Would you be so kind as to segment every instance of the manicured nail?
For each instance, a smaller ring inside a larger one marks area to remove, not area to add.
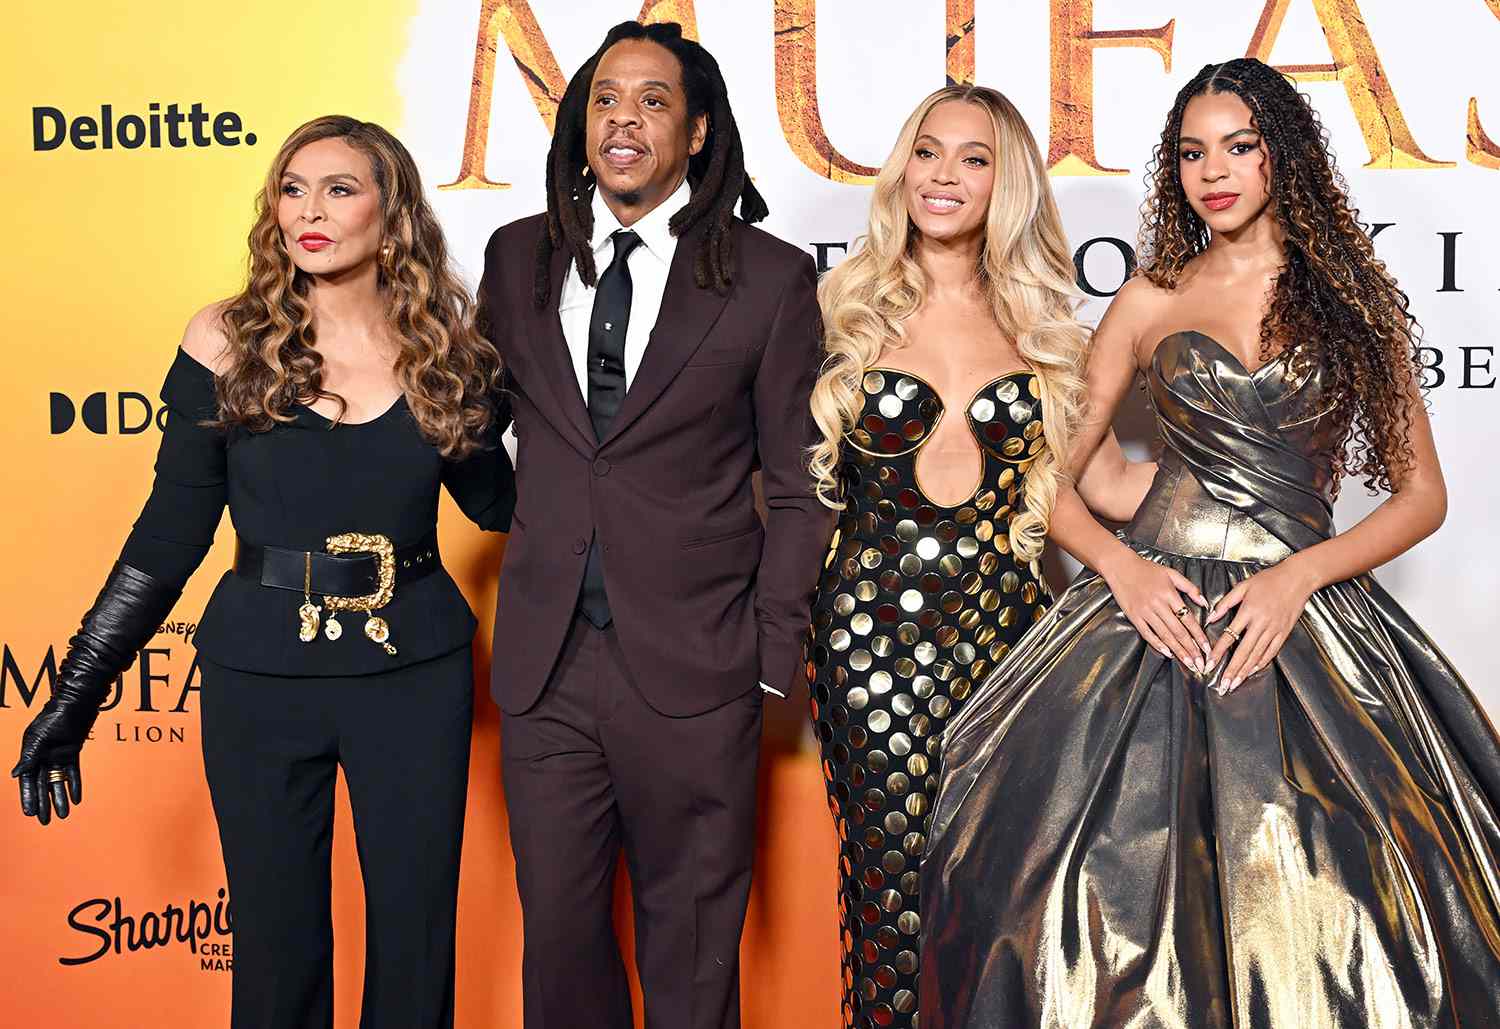
[[[1232,691],[1238,688],[1242,680],[1241,677],[1233,677],[1227,685],[1227,691]]]
[[[1211,656],[1212,650],[1211,646],[1205,642],[1199,643],[1199,645],[1205,657]]]

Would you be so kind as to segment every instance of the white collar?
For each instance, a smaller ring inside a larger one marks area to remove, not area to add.
[[[645,248],[662,261],[669,262],[677,241],[671,234],[669,223],[672,217],[691,200],[691,190],[685,177],[673,193],[630,227],[640,238]],[[592,248],[596,255],[609,248],[609,237],[623,227],[603,199],[601,190],[596,186],[592,202],[594,222]]]

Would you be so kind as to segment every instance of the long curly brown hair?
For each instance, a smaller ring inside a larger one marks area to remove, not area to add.
[[[324,116],[308,122],[290,134],[276,155],[257,201],[257,217],[249,235],[249,269],[246,287],[220,307],[219,317],[228,340],[226,368],[216,381],[220,423],[259,432],[295,419],[291,407],[328,397],[339,404],[339,421],[347,409],[344,399],[322,387],[323,359],[316,349],[312,311],[308,299],[312,279],[294,266],[276,218],[282,177],[295,152],[312,142],[338,137],[369,159],[380,198],[383,223],[378,279],[391,336],[400,343],[394,371],[420,433],[446,457],[459,460],[481,446],[493,418],[492,399],[501,368],[497,351],[474,327],[473,305],[460,279],[451,269],[442,229],[425,198],[417,166],[404,146],[381,126],[343,116]]]
[[[1349,200],[1347,186],[1331,155],[1327,133],[1308,98],[1272,67],[1249,57],[1206,66],[1178,93],[1149,170],[1151,190],[1143,209],[1139,272],[1160,288],[1175,289],[1190,261],[1209,246],[1209,228],[1189,205],[1180,177],[1179,144],[1185,107],[1195,96],[1230,92],[1246,104],[1269,153],[1271,209],[1284,237],[1285,258],[1260,327],[1262,359],[1282,353],[1293,369],[1323,368],[1329,414],[1339,428],[1328,455],[1338,473],[1363,477],[1369,490],[1386,490],[1415,460],[1410,437],[1412,383],[1421,383],[1418,325],[1409,311],[1409,300],[1375,252],[1368,230]]]

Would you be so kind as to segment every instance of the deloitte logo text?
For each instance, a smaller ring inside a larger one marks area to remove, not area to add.
[[[33,149],[39,152],[56,150],[67,144],[78,150],[149,149],[252,145],[258,141],[254,132],[244,132],[240,115],[232,111],[210,114],[201,103],[193,103],[185,113],[176,103],[167,104],[164,112],[161,104],[152,102],[144,114],[116,114],[112,104],[102,104],[97,113],[70,117],[57,107],[33,106]]]

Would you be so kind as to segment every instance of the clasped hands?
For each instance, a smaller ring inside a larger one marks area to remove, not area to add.
[[[1102,573],[1123,613],[1149,645],[1203,677],[1211,676],[1229,656],[1218,675],[1218,692],[1227,694],[1267,666],[1283,646],[1316,586],[1294,557],[1246,577],[1212,605],[1184,575],[1128,549]],[[1228,617],[1233,611],[1233,617],[1212,642],[1204,629]],[[1206,612],[1201,623],[1190,604]]]

